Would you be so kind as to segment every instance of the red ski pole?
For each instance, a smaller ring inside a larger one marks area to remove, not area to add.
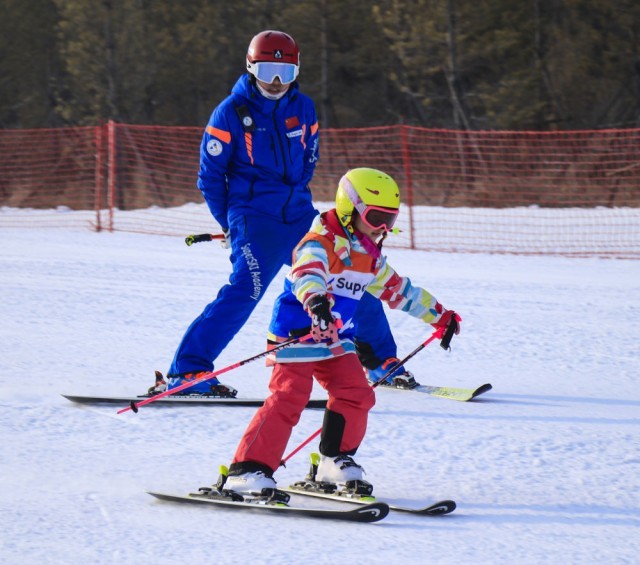
[[[248,363],[266,356],[274,352],[292,345],[300,341],[312,338],[311,333],[303,336],[286,341],[270,349],[246,359],[237,362],[224,368],[208,373],[201,377],[191,382],[184,383],[174,388],[142,400],[138,402],[131,401],[130,405],[118,411],[117,414],[121,414],[130,410],[132,410],[137,413],[140,407],[193,386],[211,379]]]
[[[433,332],[431,336],[427,339],[409,354],[372,385],[372,388],[375,388],[385,380],[399,368],[403,366],[413,357],[429,344],[436,339],[441,339],[445,333],[445,328],[438,328]],[[280,465],[284,467],[287,461],[307,445],[321,433],[323,427],[321,427],[305,440],[282,460]]]

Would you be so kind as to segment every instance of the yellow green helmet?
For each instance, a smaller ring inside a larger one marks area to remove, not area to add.
[[[400,201],[399,189],[393,178],[381,171],[370,168],[356,168],[347,172],[340,180],[336,195],[336,211],[341,224],[346,227],[352,223],[354,210],[356,210],[365,223],[371,227],[376,229],[384,227],[388,232],[392,228],[399,211]]]

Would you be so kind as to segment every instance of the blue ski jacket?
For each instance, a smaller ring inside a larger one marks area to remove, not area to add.
[[[280,100],[270,100],[262,96],[251,82],[249,73],[238,78],[230,95],[214,109],[203,136],[200,153],[200,168],[197,183],[214,218],[225,231],[241,217],[267,215],[286,223],[297,222],[313,209],[311,192],[309,186],[318,157],[318,123],[315,108],[311,99],[299,92],[298,84],[294,83]]]

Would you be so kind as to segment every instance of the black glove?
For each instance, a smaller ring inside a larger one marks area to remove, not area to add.
[[[333,343],[339,340],[338,333],[338,326],[334,317],[331,312],[330,302],[325,295],[317,295],[308,302],[307,310],[312,320],[311,334],[315,342],[321,342],[327,340]]]

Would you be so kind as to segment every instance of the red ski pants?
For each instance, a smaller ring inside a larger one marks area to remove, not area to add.
[[[375,405],[375,394],[368,382],[356,353],[348,354],[326,360],[313,362],[279,363],[274,366],[269,386],[271,393],[261,408],[257,411],[245,432],[235,453],[233,463],[251,461],[266,465],[274,471],[279,467],[293,428],[297,423],[311,395],[314,377],[328,393],[327,409],[344,417],[344,429],[339,443],[341,452],[347,453],[356,449],[362,441],[366,432],[368,412]]]

